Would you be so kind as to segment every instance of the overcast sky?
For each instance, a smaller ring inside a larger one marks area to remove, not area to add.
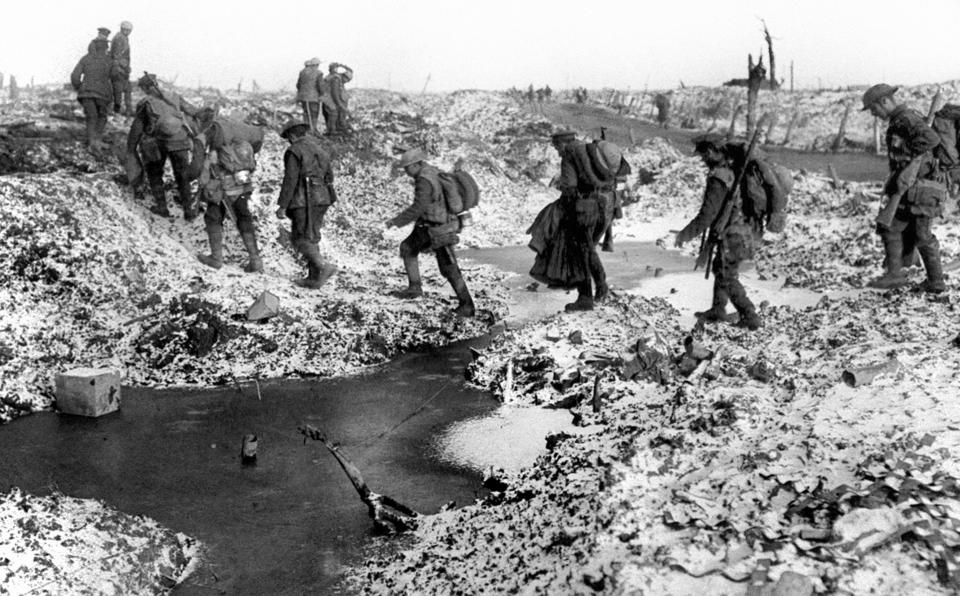
[[[120,20],[133,21],[132,48],[134,75],[146,69],[178,84],[234,87],[242,80],[246,89],[254,79],[263,88],[292,88],[304,60],[310,57],[345,63],[356,69],[353,85],[419,92],[430,75],[428,90],[544,85],[653,89],[692,85],[715,85],[734,77],[746,77],[746,53],[765,50],[760,17],[764,18],[775,39],[778,78],[789,80],[790,61],[794,61],[796,87],[834,86],[880,82],[911,84],[959,79],[957,25],[960,21],[960,0],[804,0],[673,0],[650,2],[635,0],[524,2],[520,0],[355,0],[302,3],[284,0],[250,2],[94,0],[59,2],[44,0],[9,0],[3,10],[3,32],[0,36],[0,72],[16,75],[21,83],[66,81],[99,25],[118,32]]]

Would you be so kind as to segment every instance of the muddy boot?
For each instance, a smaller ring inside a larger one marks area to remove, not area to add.
[[[450,275],[450,282],[458,299],[458,305],[453,311],[455,315],[462,317],[473,317],[475,314],[475,306],[464,279],[458,269]]]
[[[725,289],[721,288],[719,284],[715,280],[711,308],[705,311],[694,312],[694,316],[708,323],[719,322],[727,322],[730,320],[729,316],[726,312],[726,307],[729,300],[729,297]]]
[[[601,250],[604,252],[614,252],[613,239],[612,224],[607,227],[601,246]]]
[[[396,296],[403,299],[416,299],[423,295],[421,278],[420,275],[419,262],[417,257],[404,257],[403,262],[408,278],[408,288],[394,293]]]
[[[737,280],[728,282],[728,295],[731,302],[733,304],[739,315],[737,326],[746,328],[752,331],[762,327],[762,322],[752,302],[747,296],[742,284]]]
[[[907,285],[908,281],[902,268],[903,262],[903,240],[901,235],[896,233],[887,233],[883,235],[883,240],[885,252],[885,262],[886,272],[881,276],[869,282],[867,286],[871,288],[882,289],[891,289],[901,287]]]
[[[933,293],[943,293],[946,289],[943,274],[939,248],[938,244],[924,245],[919,250],[927,275],[926,280],[920,284],[919,289],[924,292]]]
[[[251,232],[245,232],[241,234],[241,238],[249,256],[249,261],[243,271],[250,273],[262,273],[264,270],[262,260],[259,253],[256,235]]]
[[[318,289],[327,281],[332,273],[324,276],[324,271],[325,263],[316,243],[308,242],[302,242],[299,247],[301,252],[308,261],[308,277],[296,280],[295,284],[302,287],[310,289]]]
[[[565,305],[564,309],[566,312],[587,311],[593,310],[594,306],[594,300],[591,291],[591,282],[587,282],[578,286],[578,297],[576,301]]]
[[[610,296],[610,291],[608,286],[605,281],[602,281],[597,283],[596,291],[595,291],[593,299],[596,304],[602,303],[607,301]]]
[[[211,251],[210,255],[197,254],[197,259],[202,263],[214,269],[220,269],[223,265],[223,234],[222,230],[208,230],[207,233]]]

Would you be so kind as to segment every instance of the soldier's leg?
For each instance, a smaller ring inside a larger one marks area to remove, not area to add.
[[[88,148],[94,148],[96,144],[97,132],[97,123],[98,113],[95,99],[91,98],[85,98],[79,101],[83,108],[85,119],[85,126]]]
[[[707,322],[727,321],[726,307],[729,301],[729,297],[723,276],[724,272],[720,258],[715,258],[712,268],[714,279],[712,301],[711,308],[705,311],[695,312],[695,316],[702,319]]]
[[[252,214],[249,208],[249,204],[250,194],[243,194],[233,204],[237,227],[244,245],[249,255],[249,261],[243,270],[249,273],[258,272],[263,272],[263,264],[259,251],[254,223]]]
[[[128,74],[123,81],[123,93],[125,113],[126,116],[133,116],[134,112],[132,104],[132,87]]]
[[[220,269],[223,264],[223,223],[225,216],[225,211],[220,203],[208,203],[204,215],[204,221],[210,247],[210,255],[197,254],[197,259],[202,263],[214,269]]]
[[[415,225],[409,236],[400,243],[399,251],[408,279],[408,288],[397,292],[397,296],[406,299],[418,298],[423,295],[418,256],[424,247],[424,236],[427,236],[426,240],[429,244],[429,238],[424,227]]]
[[[109,110],[109,101],[105,100],[96,100],[97,113],[96,130],[96,139],[98,144],[102,142],[103,134],[104,136]]]
[[[720,285],[725,289],[730,301],[734,306],[740,316],[738,325],[753,330],[758,329],[762,324],[754,305],[748,297],[744,288],[739,279],[739,271],[740,261],[730,258],[721,250],[717,256],[721,261],[718,277]]]
[[[190,191],[190,182],[187,178],[187,173],[190,163],[190,158],[189,151],[185,150],[171,151],[169,154],[177,188],[179,201],[183,209],[185,220],[191,221],[197,217],[197,209]]]
[[[608,223],[605,231],[602,243],[602,252],[614,252],[613,243],[613,218]]]
[[[595,287],[594,302],[601,302],[605,300],[609,297],[609,288],[606,281],[605,269],[599,256],[596,249],[596,245],[591,245],[587,255],[588,259],[590,274]]]
[[[319,249],[318,238],[314,237],[310,230],[306,208],[290,209],[287,213],[291,220],[291,240],[293,245],[307,261],[308,269],[308,274],[306,278],[295,280],[294,283],[302,287],[313,289],[321,287],[326,279],[321,278],[325,263]]]
[[[121,112],[121,107],[124,91],[123,81],[118,79],[113,81],[113,111],[118,114]]]
[[[909,226],[917,239],[917,246],[926,271],[926,280],[921,284],[920,289],[927,292],[936,293],[943,293],[946,289],[943,274],[938,240],[932,230],[932,218],[924,215],[916,215]]]
[[[878,230],[884,247],[884,261],[885,273],[880,277],[875,279],[868,283],[869,287],[881,289],[890,289],[905,286],[908,281],[903,271],[904,243],[904,233],[909,223],[899,211],[889,227]]]
[[[451,285],[458,299],[458,305],[454,311],[457,316],[470,317],[475,316],[475,306],[459,267],[453,246],[447,246],[435,249],[439,270]]]
[[[144,168],[150,189],[150,191],[154,198],[154,205],[150,207],[151,212],[155,213],[164,217],[170,217],[166,199],[163,181],[163,175],[165,163],[165,154],[161,152],[162,158],[158,160],[144,163]]]

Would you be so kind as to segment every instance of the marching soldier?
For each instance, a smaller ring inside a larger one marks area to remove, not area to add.
[[[454,246],[458,241],[459,221],[456,215],[448,212],[438,176],[438,169],[426,162],[426,156],[421,149],[410,149],[401,156],[399,165],[414,181],[414,202],[398,215],[386,222],[386,227],[401,227],[414,223],[413,230],[400,246],[400,253],[408,278],[408,287],[397,294],[404,299],[418,298],[423,295],[418,256],[422,252],[432,250],[436,256],[440,272],[451,285],[459,302],[453,313],[459,316],[470,317],[475,316],[475,306],[457,262]]]
[[[739,279],[739,266],[742,261],[751,258],[756,238],[760,233],[759,222],[747,222],[741,206],[734,207],[727,222],[720,221],[725,204],[737,189],[733,189],[738,171],[746,165],[738,162],[722,135],[708,133],[694,138],[695,152],[709,169],[702,205],[697,215],[676,237],[674,246],[679,247],[707,232],[708,252],[715,244],[717,251],[712,263],[714,278],[712,306],[709,310],[696,313],[697,317],[707,321],[727,321],[726,304],[731,301],[739,314],[738,325],[754,331],[763,324]],[[741,155],[740,162],[746,157]]]
[[[311,127],[307,123],[292,121],[285,126],[279,135],[290,143],[284,155],[284,176],[278,200],[277,217],[291,219],[291,240],[294,247],[304,256],[308,263],[308,277],[294,281],[298,285],[311,289],[319,289],[336,271],[336,267],[325,260],[318,249],[325,212],[337,200],[333,184],[334,176],[329,155],[314,136],[307,134]]]
[[[941,205],[946,196],[945,174],[941,171],[936,154],[940,141],[938,133],[928,126],[921,115],[894,100],[897,88],[884,84],[876,84],[863,94],[863,111],[868,110],[876,117],[889,122],[886,134],[890,174],[884,188],[889,201],[877,217],[877,230],[882,239],[885,252],[885,274],[869,283],[870,287],[886,289],[900,287],[908,283],[903,267],[905,261],[917,248],[926,270],[926,280],[919,286],[921,291],[941,294],[945,289],[938,241],[931,228],[933,220],[941,215]]]

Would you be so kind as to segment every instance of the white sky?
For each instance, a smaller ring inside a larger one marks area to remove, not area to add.
[[[71,2],[40,0],[8,0],[3,9],[3,32],[0,36],[0,72],[17,76],[20,83],[65,82],[100,25],[118,32],[121,19],[135,24],[131,38],[134,77],[145,69],[189,87],[199,83],[225,88],[255,80],[264,88],[292,88],[304,60],[312,56],[328,61],[344,62],[356,70],[353,86],[419,91],[430,74],[429,90],[536,86],[651,89],[693,85],[716,85],[735,77],[746,77],[746,53],[766,52],[759,17],[764,17],[775,39],[778,78],[789,78],[789,62],[794,60],[796,87],[834,86],[871,83],[912,84],[958,79],[957,26],[960,22],[960,0],[658,0],[556,1],[528,2],[517,0],[351,0],[302,3],[285,0],[218,2],[207,0],[80,0]]]

